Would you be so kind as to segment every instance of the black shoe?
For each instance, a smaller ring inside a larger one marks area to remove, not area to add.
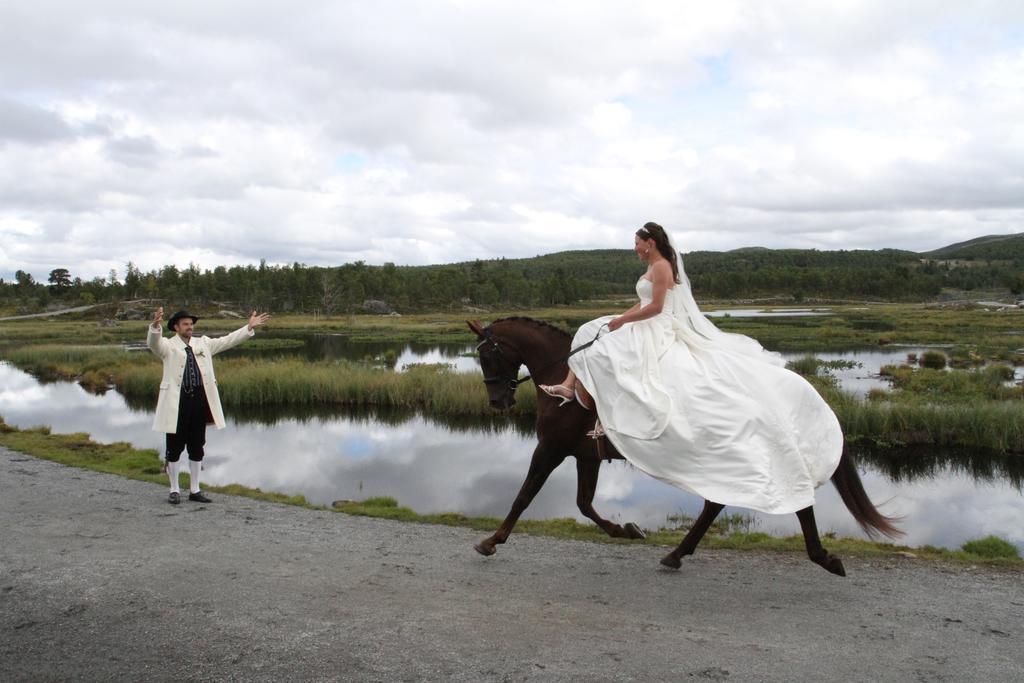
[[[171,492],[169,495],[168,502],[173,505],[178,505],[180,502],[180,494],[177,492]]]
[[[201,492],[195,493],[189,493],[188,500],[196,502],[206,503],[210,503],[213,501]]]

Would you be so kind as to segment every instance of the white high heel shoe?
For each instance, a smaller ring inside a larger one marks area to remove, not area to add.
[[[561,407],[575,399],[575,395],[567,397],[554,390],[557,388],[561,388],[571,392],[568,388],[563,385],[539,385],[538,387],[545,393],[550,396],[562,400],[557,407]]]

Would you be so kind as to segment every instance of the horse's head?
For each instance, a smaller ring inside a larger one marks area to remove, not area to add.
[[[477,350],[492,408],[500,410],[511,408],[516,403],[515,394],[518,383],[519,368],[525,362],[519,352],[507,342],[493,336],[490,327],[484,328],[477,321],[467,321],[468,326],[476,335],[479,341]]]

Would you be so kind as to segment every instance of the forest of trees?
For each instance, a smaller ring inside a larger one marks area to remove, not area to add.
[[[170,265],[144,273],[129,262],[121,272],[111,271],[106,278],[80,279],[68,268],[53,269],[43,283],[24,271],[17,272],[13,281],[0,281],[0,304],[7,312],[30,313],[60,305],[70,306],[138,299],[161,299],[180,306],[224,305],[287,312],[339,313],[357,311],[367,299],[383,300],[399,311],[443,310],[464,305],[516,307],[562,304],[611,295],[629,295],[644,267],[630,250],[571,251],[517,260],[502,259],[431,266],[371,266],[359,261],[335,267],[261,264],[202,270],[193,265],[183,269]],[[893,250],[819,251],[752,248],[723,252],[693,252],[685,255],[686,268],[698,300],[772,297],[908,301],[931,299],[944,290],[1007,290],[1016,295],[1024,293],[1024,234],[1003,239],[998,250],[1001,260],[982,260],[947,249],[927,254]],[[985,255],[991,259],[992,244],[986,243]]]

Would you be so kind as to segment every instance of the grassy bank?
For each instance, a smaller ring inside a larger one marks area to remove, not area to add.
[[[157,451],[149,449],[136,449],[126,443],[98,444],[83,434],[55,435],[45,428],[21,430],[8,426],[0,418],[0,445],[21,452],[67,465],[109,473],[163,485],[167,481],[160,469]],[[1013,547],[1001,539],[990,537],[967,542],[962,550],[948,550],[928,546],[916,548],[849,538],[838,538],[826,533],[826,544],[831,551],[841,555],[887,558],[905,557],[997,566],[1016,571],[1024,571],[1024,564]],[[490,534],[501,522],[495,517],[472,517],[456,513],[419,514],[388,497],[378,497],[363,501],[339,503],[334,509],[342,513],[391,519],[413,523],[427,523],[463,527]],[[726,519],[713,528],[701,547],[740,550],[804,552],[802,536],[778,537],[744,530],[743,518]],[[522,520],[515,531],[551,537],[610,543],[640,543],[609,538],[594,525],[569,519]],[[325,508],[309,504],[303,496],[293,496],[234,485],[203,488],[210,491],[317,509]],[[679,542],[692,520],[685,518],[672,518],[668,527],[650,531],[644,545],[673,546]]]
[[[780,351],[827,350],[843,350],[855,348],[881,348],[896,344],[951,347],[960,346],[984,358],[1010,360],[1018,356],[1016,351],[1024,346],[1024,311],[1018,310],[996,313],[981,309],[940,307],[933,304],[882,304],[869,306],[831,306],[826,315],[806,317],[746,318],[715,318],[713,322],[723,330],[745,334],[756,338],[767,348]]]
[[[835,411],[848,441],[887,446],[924,445],[983,449],[998,452],[1024,453],[1024,401],[1019,388],[1001,386],[999,372],[967,370],[946,372],[918,369],[895,391],[876,394],[873,400],[863,400],[837,389],[828,376],[810,377]],[[478,418],[494,416],[479,374],[455,372],[444,366],[419,366],[400,373],[344,361],[306,361],[291,357],[265,358],[224,356],[216,369],[223,404],[229,408],[316,407],[382,407],[417,410],[431,416]],[[86,387],[100,389],[113,385],[137,406],[154,404],[161,375],[160,365],[147,353],[131,353],[115,348],[48,345],[20,347],[3,352],[3,358],[38,376],[77,379]],[[535,414],[537,397],[532,383],[520,387],[510,418],[524,418]],[[801,371],[813,374],[804,362]]]
[[[1012,357],[1017,349],[1024,347],[1024,311],[990,312],[981,309],[940,307],[933,304],[875,304],[858,306],[842,305],[828,307],[826,315],[807,317],[750,318],[738,317],[715,318],[714,323],[725,330],[751,335],[771,349],[786,351],[876,348],[892,344],[962,345],[986,357]],[[524,315],[547,321],[570,331],[594,317],[623,311],[635,302],[631,299],[617,299],[538,309],[496,310],[487,313],[454,311],[397,316],[363,315],[318,316],[298,315],[273,316],[267,329],[286,336],[288,332],[342,334],[356,340],[418,342],[469,342],[472,338],[464,322],[468,317],[486,322],[510,315]],[[146,321],[126,321],[114,326],[101,326],[96,319],[84,318],[0,322],[0,346],[46,342],[102,344],[145,340]],[[197,333],[215,335],[236,329],[245,321],[204,317],[197,326]]]
[[[218,365],[218,385],[223,404],[227,406],[263,407],[276,405],[415,408],[429,414],[459,416],[488,416],[492,413],[480,376],[456,372],[434,366],[415,367],[401,373],[344,362],[310,362],[294,359],[264,361],[241,358],[226,360]],[[129,367],[111,374],[114,385],[129,399],[151,401],[155,397],[161,374],[159,367]],[[522,388],[518,394],[519,402],[512,415],[532,414],[536,408],[536,398],[532,389]]]
[[[1024,401],[966,401],[954,400],[947,402],[864,400],[830,387],[818,386],[819,391],[836,413],[848,443],[866,443],[881,447],[928,446],[981,449],[1002,453],[1024,453]]]
[[[220,395],[225,406],[243,406],[306,405],[381,406],[418,409],[436,414],[485,416],[492,414],[480,377],[474,373],[455,373],[445,366],[424,365],[412,367],[401,373],[347,361],[308,361],[290,357],[268,359],[224,356],[218,360],[216,368]],[[76,380],[88,387],[114,386],[130,400],[146,403],[155,400],[162,372],[160,364],[148,353],[126,352],[116,347],[63,346],[49,344],[8,349],[1,356],[20,368],[40,377]],[[512,414],[532,414],[537,407],[533,386],[524,386],[517,395],[519,403]]]

